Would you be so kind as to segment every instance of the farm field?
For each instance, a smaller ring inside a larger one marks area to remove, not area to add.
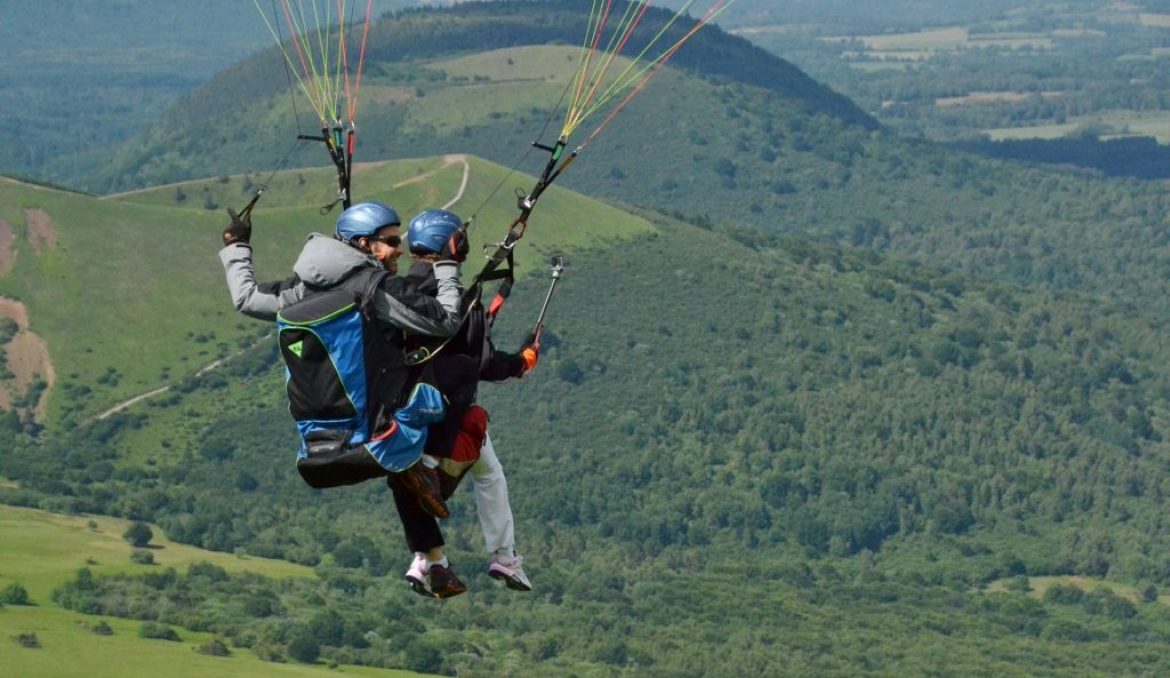
[[[1104,139],[1138,135],[1155,137],[1160,144],[1170,144],[1170,111],[1145,113],[1130,111],[1114,111],[1071,119],[1068,123],[999,128],[983,130],[994,140],[1031,139],[1054,139],[1069,135],[1082,128],[1089,126],[1103,126],[1106,130],[1099,135]]]

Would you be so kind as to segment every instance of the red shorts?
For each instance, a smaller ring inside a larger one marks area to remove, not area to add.
[[[472,405],[467,411],[460,425],[451,457],[452,461],[460,463],[469,463],[477,461],[487,432],[488,414],[486,410],[478,405]]]

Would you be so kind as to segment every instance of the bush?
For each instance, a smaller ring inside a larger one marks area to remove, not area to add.
[[[175,630],[170,626],[151,621],[147,621],[140,626],[138,634],[140,638],[165,640],[175,642],[181,641],[181,639]]]
[[[226,657],[231,655],[231,652],[227,645],[219,638],[213,638],[195,648],[195,651],[208,656]]]
[[[315,663],[320,655],[320,647],[316,640],[306,633],[301,633],[289,642],[286,649],[289,657],[299,662],[306,663]]]
[[[41,647],[38,637],[35,633],[22,633],[12,637],[21,647],[34,649]]]
[[[149,544],[153,537],[153,533],[150,527],[146,523],[139,521],[135,521],[123,534],[124,539],[133,546],[138,547],[143,547]]]
[[[136,549],[130,554],[130,559],[133,563],[143,565],[154,565],[154,554],[150,551],[146,549]]]
[[[0,603],[11,605],[18,605],[23,606],[32,605],[27,591],[23,585],[14,582],[6,587],[3,591],[0,591]]]
[[[94,625],[91,630],[95,635],[106,636],[110,636],[114,634],[113,630],[107,622],[103,620]]]

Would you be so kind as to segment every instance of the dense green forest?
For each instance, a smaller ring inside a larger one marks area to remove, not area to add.
[[[854,250],[790,239],[737,244],[733,233],[663,220],[658,231],[630,245],[577,252],[557,303],[544,357],[535,378],[484,392],[510,475],[523,548],[538,586],[532,597],[494,590],[476,562],[478,538],[465,493],[456,502],[452,551],[474,592],[437,610],[391,584],[406,561],[382,486],[311,492],[291,473],[292,434],[272,350],[264,346],[145,408],[36,443],[16,437],[17,453],[0,457],[0,474],[21,484],[0,491],[5,502],[69,512],[91,511],[156,521],[173,540],[320,565],[320,582],[283,583],[236,580],[210,570],[126,580],[81,577],[57,595],[63,606],[218,631],[240,647],[280,657],[306,632],[332,660],[446,671],[488,672],[502,666],[691,675],[806,673],[1000,671],[1053,675],[1072,670],[1133,672],[1170,664],[1167,608],[1118,595],[1061,589],[1038,600],[1027,595],[1030,579],[1077,575],[1123,582],[1153,601],[1170,580],[1164,517],[1168,365],[1162,325],[1127,307],[985,283],[952,272]],[[183,414],[192,442],[143,451],[126,446],[175,411]],[[517,342],[541,295],[524,293],[515,299],[501,344]],[[1007,577],[1014,590],[985,594],[982,587]]]
[[[1048,140],[1032,139],[994,141],[982,140],[954,144],[958,148],[988,156],[1030,162],[1074,165],[1095,168],[1110,176],[1124,176],[1148,179],[1170,179],[1170,147],[1159,145],[1155,139],[1148,137],[1129,137],[1106,140],[1091,136]]]

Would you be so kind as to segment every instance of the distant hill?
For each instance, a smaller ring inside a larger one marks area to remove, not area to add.
[[[466,3],[446,9],[405,11],[383,19],[370,31],[365,88],[395,92],[373,100],[359,113],[365,157],[411,154],[416,146],[458,142],[476,153],[485,141],[522,122],[516,114],[540,121],[549,115],[575,65],[568,61],[586,34],[589,3],[577,0],[549,2],[506,2]],[[145,145],[127,146],[112,167],[90,184],[102,191],[240,169],[247,170],[276,164],[287,147],[293,118],[280,53],[271,50],[233,66],[173,108]],[[797,68],[711,26],[694,37],[672,60],[674,67],[706,76],[753,84],[780,95],[806,114],[820,111],[869,128],[875,123],[852,103],[806,77]],[[553,44],[567,47],[562,68],[545,61],[541,75],[505,70],[486,80],[446,73],[441,63],[428,68],[428,63],[492,50]],[[455,107],[481,111],[464,126],[427,135],[428,120],[411,125],[415,100],[428,95],[443,97],[453,109],[440,113],[445,119],[466,114]],[[656,8],[650,11],[624,53],[635,54],[673,13]],[[514,160],[528,141],[507,146],[496,141],[491,157],[501,162]],[[664,44],[681,35],[681,25],[668,30]],[[521,130],[522,139],[538,131],[539,124]],[[661,87],[646,98],[660,98],[668,93]],[[271,120],[271,125],[255,126],[257,119]],[[311,129],[314,121],[307,117],[303,123]]]
[[[1026,168],[1011,162],[989,160],[930,143],[900,139],[881,130],[857,108],[778,59],[713,29],[703,32],[677,56],[676,69],[663,73],[597,138],[562,180],[565,186],[594,195],[714,223],[735,223],[768,233],[791,233],[904,255],[1019,284],[1107,295],[1162,308],[1170,297],[1160,217],[1170,207],[1158,186],[1106,178],[1086,171]],[[359,156],[366,159],[468,152],[513,166],[545,123],[565,84],[573,48],[562,43],[581,30],[581,5],[553,3],[557,9],[525,13],[523,5],[473,3],[450,9],[407,12],[381,23],[373,41],[360,128]],[[273,53],[237,64],[172,112],[146,143],[124,148],[101,182],[104,187],[272,167],[289,151],[296,129],[283,75]],[[289,164],[323,163],[321,148],[295,148]],[[533,173],[541,159],[531,155],[519,167]]]

